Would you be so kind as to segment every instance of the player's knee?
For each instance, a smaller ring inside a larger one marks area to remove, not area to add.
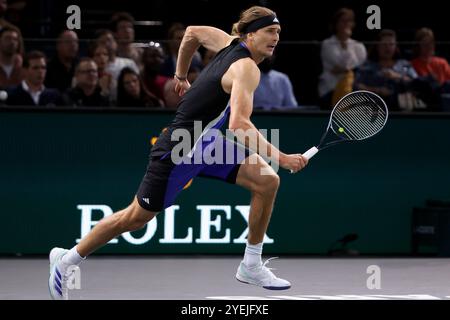
[[[264,195],[276,193],[278,189],[280,184],[280,180],[279,176],[275,173],[271,174],[265,175],[260,176],[260,180],[257,186],[257,190],[254,191],[258,192],[264,194]]]
[[[272,174],[268,176],[268,179],[267,184],[269,189],[273,191],[277,191],[280,185],[280,179],[278,175],[276,174]]]

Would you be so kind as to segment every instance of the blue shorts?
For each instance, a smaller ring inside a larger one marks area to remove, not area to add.
[[[193,178],[198,176],[222,180],[226,182],[234,184],[241,164],[252,152],[244,147],[219,135],[212,142],[206,143],[201,143],[188,155],[182,158],[181,161],[173,161],[173,155],[169,152],[162,156],[151,158],[145,175],[136,194],[138,202],[142,208],[155,212],[159,212],[172,205],[178,195],[189,182]]]

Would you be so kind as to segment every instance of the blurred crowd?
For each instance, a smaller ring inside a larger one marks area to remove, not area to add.
[[[61,30],[54,43],[55,47],[51,56],[46,52],[34,49],[30,46],[25,47],[20,29],[3,18],[7,5],[7,0],[0,0],[0,73],[0,101],[2,105],[19,106],[32,106],[150,108],[176,109],[181,98],[175,93],[173,79],[179,47],[186,28],[182,23],[174,23],[168,29],[166,42],[153,41],[141,46],[135,38],[135,19],[129,12],[116,12],[111,16],[106,28],[97,29],[89,41],[86,54],[80,54],[80,42],[76,30]],[[352,38],[356,14],[350,9],[342,8],[335,13],[330,24],[330,37],[321,42],[320,56],[323,70],[319,76],[317,106],[325,110],[329,109],[346,94],[355,90],[370,90],[384,98],[391,110],[423,110],[434,111],[450,108],[450,67],[446,59],[435,54],[435,39],[432,29],[422,28],[416,31],[414,55],[411,59],[403,59],[398,45],[396,31],[387,29],[380,30],[376,41],[369,45]],[[261,72],[260,84],[254,95],[254,108],[267,110],[295,108],[303,108],[298,104],[289,75],[274,69],[276,57],[274,56],[259,65]],[[201,47],[193,57],[188,78],[192,84],[203,69],[214,57],[214,53]]]
[[[397,35],[394,30],[386,29],[380,30],[374,43],[368,48],[361,42],[352,39],[352,34],[355,24],[355,14],[351,9],[343,8],[337,11],[333,17],[331,24],[332,35],[323,41],[321,47],[321,55],[323,70],[319,80],[320,107],[328,109],[347,93],[356,90],[368,90],[376,93],[384,99],[391,110],[420,110],[435,111],[449,108],[448,98],[450,91],[450,67],[446,59],[435,55],[435,39],[433,31],[429,28],[421,28],[415,31],[414,51],[411,59],[402,58],[402,53],[398,45]]]
[[[118,12],[113,15],[108,28],[95,30],[94,38],[88,42],[87,56],[80,56],[80,43],[77,33],[73,30],[61,30],[55,42],[55,55],[50,57],[45,52],[37,50],[24,51],[20,29],[10,24],[1,25],[0,36],[0,88],[7,93],[4,104],[22,106],[116,107],[144,107],[175,108],[181,98],[175,94],[173,77],[178,49],[186,27],[176,22],[168,31],[169,40],[166,48],[157,42],[151,42],[142,47],[136,45],[134,35],[134,18],[127,12]],[[193,61],[189,74],[189,79],[192,83],[205,65],[199,53]]]

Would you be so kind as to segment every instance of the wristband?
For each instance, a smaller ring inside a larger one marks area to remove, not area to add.
[[[184,81],[187,80],[187,77],[182,77],[178,76],[175,72],[174,77],[180,81]]]

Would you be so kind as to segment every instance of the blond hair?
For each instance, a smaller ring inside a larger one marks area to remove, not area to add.
[[[265,16],[276,15],[274,11],[265,7],[259,6],[253,6],[248,9],[241,12],[239,21],[233,24],[231,34],[234,36],[244,36],[243,31],[251,22],[257,19]]]

